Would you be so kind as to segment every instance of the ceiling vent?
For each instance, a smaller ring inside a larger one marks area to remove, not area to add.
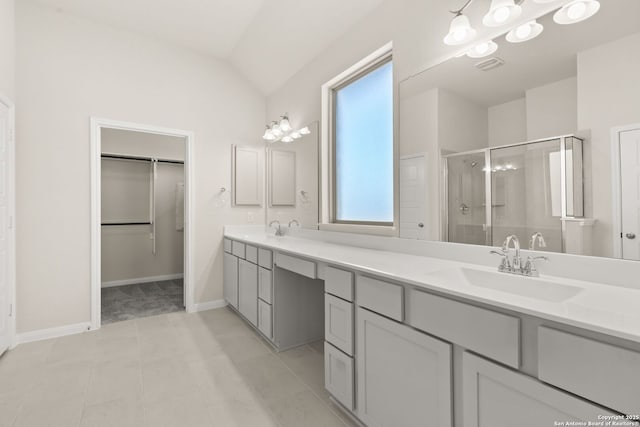
[[[488,71],[496,68],[501,66],[505,64],[505,61],[502,59],[497,57],[493,57],[480,62],[475,64],[475,67],[482,71]]]

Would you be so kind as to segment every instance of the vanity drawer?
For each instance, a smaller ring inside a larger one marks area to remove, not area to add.
[[[325,388],[343,405],[349,410],[354,410],[354,362],[352,358],[346,355],[326,341],[324,347],[325,367]]]
[[[272,337],[272,305],[268,304],[261,300],[258,300],[258,329],[267,337],[271,339]]]
[[[407,323],[416,328],[461,346],[512,367],[519,368],[520,362],[520,319],[515,317],[444,298],[420,291],[411,288],[407,300]]]
[[[241,242],[233,241],[232,242],[232,254],[236,256],[243,259],[245,258],[245,244]]]
[[[259,267],[258,284],[258,297],[264,301],[270,304],[272,303],[272,271],[261,267]]]
[[[226,238],[223,239],[223,244],[224,252],[231,253],[232,251],[232,242],[230,239]]]
[[[328,266],[325,269],[325,292],[331,294],[348,301],[353,301],[353,273],[332,267]]]
[[[310,278],[315,280],[317,277],[317,273],[316,264],[311,261],[280,253],[276,253],[276,260],[275,264],[279,267]]]
[[[250,245],[246,244],[245,250],[246,260],[254,264],[258,264],[258,251],[257,247]]]
[[[359,306],[364,307],[383,315],[402,322],[404,317],[403,294],[404,290],[402,286],[379,280],[367,277],[359,276],[357,279],[357,302]]]
[[[259,248],[258,251],[258,264],[262,267],[269,269],[272,269],[272,251],[267,249]]]
[[[538,327],[538,373],[539,379],[615,410],[628,414],[637,414],[640,408],[640,392],[638,388],[640,381],[640,353],[590,339],[544,327]]]
[[[349,355],[353,357],[353,304],[333,296],[329,294],[325,294],[325,339],[338,348]]]

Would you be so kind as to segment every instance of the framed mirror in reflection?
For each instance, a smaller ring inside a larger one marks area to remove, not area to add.
[[[305,228],[317,229],[318,225],[318,155],[319,143],[318,122],[313,122],[306,126],[311,132],[289,143],[280,141],[273,143],[267,143],[266,151],[267,165],[267,183],[268,205],[266,211],[266,224],[277,219],[284,227],[288,224]]]
[[[402,180],[409,173],[400,160],[400,236],[465,243],[500,246],[507,235],[516,234],[525,248],[535,233],[541,233],[547,246],[541,250],[640,260],[640,239],[627,239],[626,234],[640,234],[640,171],[640,155],[633,161],[620,156],[620,152],[640,152],[640,13],[640,2],[633,0],[602,1],[599,12],[587,20],[573,25],[558,25],[551,14],[536,19],[544,29],[538,37],[521,43],[510,43],[504,35],[493,39],[499,49],[485,58],[455,57],[401,82],[399,89],[400,159],[424,155],[424,183]],[[413,194],[422,185],[424,202],[403,203],[403,194]],[[411,231],[418,224],[423,224],[422,235]]]

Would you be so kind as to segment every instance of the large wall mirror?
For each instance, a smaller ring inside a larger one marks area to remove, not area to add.
[[[279,221],[282,226],[286,226],[295,219],[302,228],[318,229],[318,159],[319,139],[318,122],[313,122],[306,126],[311,132],[289,143],[279,141],[274,143],[267,143],[266,153],[267,163],[267,199],[266,220],[267,224],[274,220]]]
[[[407,210],[400,209],[401,236],[484,245],[501,245],[505,235],[516,234],[525,248],[534,232],[542,232],[547,245],[543,250],[589,255],[637,259],[640,250],[621,252],[622,243],[638,246],[640,237],[637,196],[640,192],[638,176],[624,173],[624,167],[637,168],[640,159],[629,161],[615,153],[628,147],[616,147],[615,128],[640,122],[640,2],[636,0],[601,1],[601,10],[588,20],[572,25],[558,25],[550,14],[536,20],[544,29],[538,37],[519,43],[509,43],[504,36],[494,38],[499,50],[485,58],[455,57],[401,82],[399,92],[401,202],[404,194],[415,194],[415,188],[422,189],[421,214],[416,214],[415,203]],[[614,190],[626,174],[632,177],[621,188],[634,187],[617,201]],[[633,144],[640,151],[639,130]],[[627,197],[635,197],[635,203],[626,203]],[[410,177],[423,176],[423,183]]]

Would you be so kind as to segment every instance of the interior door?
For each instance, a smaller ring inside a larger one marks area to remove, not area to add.
[[[640,129],[628,131],[620,132],[620,154],[621,176],[621,206],[622,210],[621,214],[622,226],[622,258],[630,260],[640,260]]]
[[[425,224],[426,218],[426,196],[425,173],[425,157],[422,155],[413,157],[400,159],[400,237],[414,239],[427,239]]]
[[[12,176],[13,170],[12,132],[13,126],[11,112],[8,106],[0,100],[0,354],[7,350],[10,344],[10,321],[12,300],[10,286],[13,273],[12,264],[13,260],[12,245],[12,213],[13,209],[12,192],[13,180]]]

